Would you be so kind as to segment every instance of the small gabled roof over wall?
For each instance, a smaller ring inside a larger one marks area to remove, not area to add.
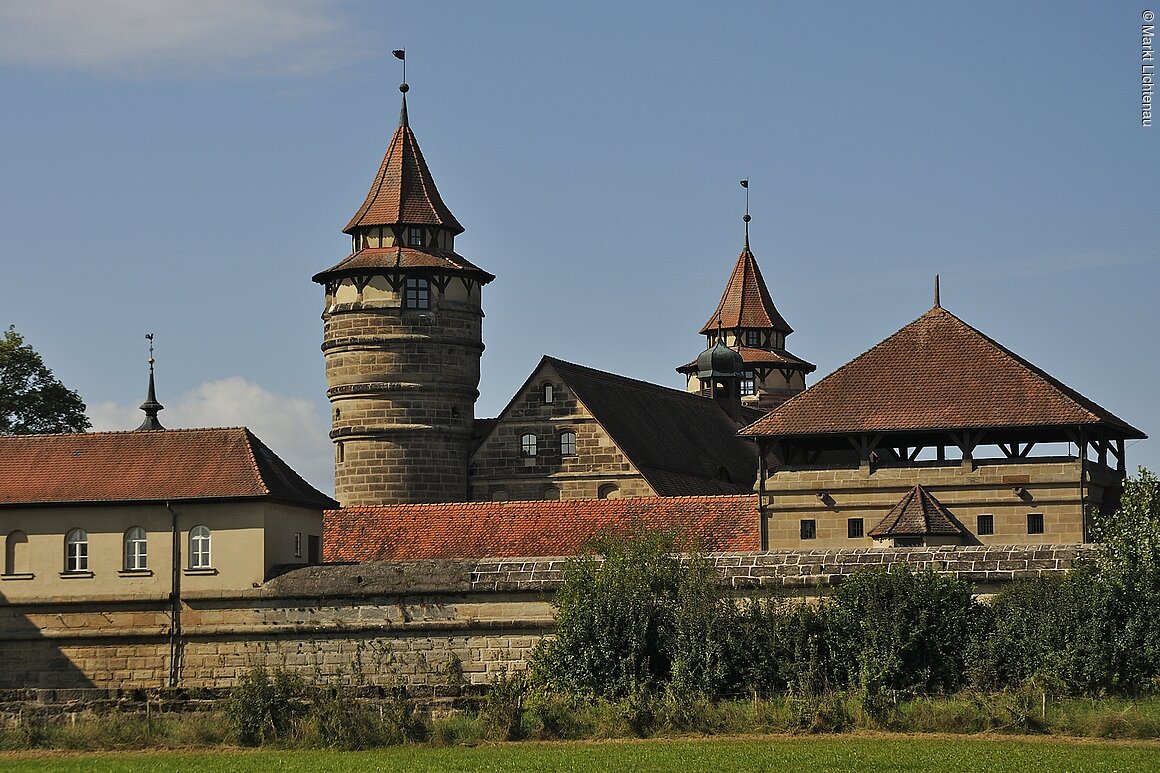
[[[0,506],[257,498],[321,510],[338,506],[334,500],[312,487],[245,427],[227,428],[36,435],[0,436]]]
[[[626,534],[639,527],[671,530],[705,552],[757,551],[760,544],[756,495],[746,495],[585,500],[485,502],[393,505],[342,508],[324,513],[324,557],[327,562],[344,561],[451,559],[575,555],[597,534]]]
[[[901,537],[932,537],[945,536],[960,537],[969,534],[966,530],[936,498],[920,485],[915,485],[899,502],[886,517],[868,532],[869,536],[876,539],[883,539]]]
[[[1034,429],[1072,427],[1096,428],[1112,437],[1145,438],[1143,433],[940,307],[936,307],[742,431],[742,435],[772,437],[834,435],[869,432],[928,431],[956,429]]]

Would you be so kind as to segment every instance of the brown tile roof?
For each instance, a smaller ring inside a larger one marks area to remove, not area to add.
[[[456,559],[498,557],[567,556],[577,554],[591,537],[601,533],[625,533],[638,526],[673,530],[692,538],[702,551],[757,551],[760,543],[755,495],[747,495],[585,500],[488,502],[350,507],[324,513],[324,560],[329,561]]]
[[[494,276],[478,267],[453,251],[429,248],[386,247],[388,248],[365,248],[345,258],[337,264],[315,275],[313,281],[323,283],[330,275],[345,272],[357,273],[366,269],[424,269],[429,268],[435,271],[450,271],[471,274],[479,281],[484,284],[494,280]]]
[[[752,252],[747,248],[742,251],[732,272],[717,308],[700,331],[704,335],[717,329],[719,323],[724,329],[741,328],[771,328],[787,335],[793,331],[776,309]]]
[[[542,362],[553,367],[567,387],[586,408],[659,495],[670,496],[749,492],[755,482],[757,461],[755,444],[737,436],[739,427],[713,400],[694,394],[589,368],[546,356]],[[722,467],[728,472],[728,482],[719,478]]]
[[[338,504],[308,484],[245,427],[230,428],[40,435],[0,436],[0,506],[37,504],[208,499],[263,498],[322,510]]]
[[[738,350],[745,365],[769,365],[797,370],[806,373],[810,373],[817,369],[815,365],[795,356],[784,350],[778,350],[760,349],[742,346]],[[697,362],[694,360],[675,369],[683,373],[693,372],[697,371]]]
[[[868,532],[868,536],[878,539],[894,537],[958,536],[968,535],[967,531],[940,502],[920,485],[915,485],[899,502],[886,517]]]
[[[1096,426],[1117,436],[1143,438],[1144,434],[938,306],[741,431],[747,436],[802,436],[887,431],[925,431],[950,429],[1055,428],[1081,425]]]
[[[455,235],[465,230],[442,201],[415,137],[406,120],[406,100],[403,96],[403,116],[384,156],[382,163],[363,204],[343,230],[352,234],[358,227],[401,224],[414,225],[437,225],[449,228]]]

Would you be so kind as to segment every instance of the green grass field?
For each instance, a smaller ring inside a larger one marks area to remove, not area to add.
[[[1038,739],[976,738],[890,735],[878,736],[681,739],[639,741],[528,743],[442,748],[406,746],[368,752],[240,750],[107,753],[12,753],[0,755],[0,769],[8,772],[33,771],[102,773],[106,771],[198,771],[202,773],[264,771],[319,773],[342,771],[375,773],[397,770],[419,773],[442,771],[491,771],[509,773],[552,771],[677,771],[684,773],[719,771],[801,771],[822,772],[860,771],[937,771],[944,773],[967,771],[1116,771],[1160,771],[1160,744],[1153,742],[1121,742]]]

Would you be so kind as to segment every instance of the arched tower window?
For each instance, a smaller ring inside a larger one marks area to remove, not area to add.
[[[407,278],[405,282],[404,301],[404,307],[411,309],[430,309],[430,289],[429,280],[422,278]]]
[[[609,483],[599,486],[597,495],[599,499],[615,499],[620,498],[620,491],[617,485]]]
[[[16,530],[7,535],[5,543],[4,575],[12,575],[28,573],[29,569],[27,563],[27,536],[25,532]]]
[[[143,528],[135,526],[126,531],[124,537],[123,565],[124,571],[142,571],[147,569],[147,535]]]
[[[87,532],[81,529],[73,529],[67,533],[65,540],[65,572],[79,572],[88,571],[88,537]]]
[[[206,525],[199,525],[191,529],[189,535],[189,569],[207,569],[211,567],[211,531]]]

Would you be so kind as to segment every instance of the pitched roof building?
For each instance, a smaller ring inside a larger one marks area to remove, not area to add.
[[[0,596],[8,601],[108,597],[162,598],[172,591],[175,564],[187,591],[243,589],[262,581],[276,565],[309,563],[321,559],[322,511],[338,504],[312,487],[246,428],[220,429],[159,430],[28,436],[0,436],[0,504],[5,550]]]
[[[759,474],[765,547],[856,545],[870,537],[930,541],[947,537],[932,526],[921,536],[901,527],[916,507],[942,501],[934,511],[969,527],[961,536],[968,543],[998,544],[1087,542],[1090,520],[1097,510],[1117,507],[1125,470],[1125,440],[1143,438],[1143,433],[943,309],[937,302],[930,311],[740,432],[757,440],[762,470]],[[867,535],[866,520],[880,525]]]

